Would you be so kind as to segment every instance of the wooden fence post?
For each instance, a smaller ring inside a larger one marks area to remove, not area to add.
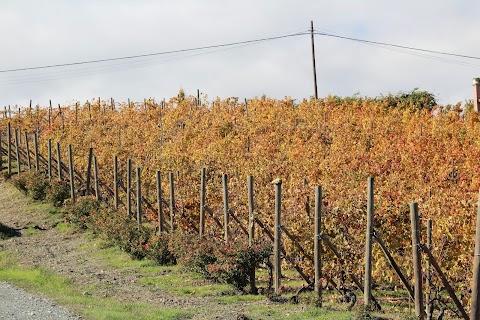
[[[74,181],[74,171],[73,160],[72,147],[70,143],[68,146],[69,166],[69,173],[70,187],[71,199],[74,204],[76,200],[75,196]]]
[[[113,184],[114,198],[114,208],[117,209],[118,209],[119,205],[119,193],[118,184],[119,186],[118,177],[118,157],[116,156],[114,156],[113,167],[113,180],[114,186]]]
[[[127,215],[131,216],[131,177],[132,163],[131,159],[127,159],[127,170],[126,168],[127,174],[126,172],[127,176],[127,187],[126,185],[127,193],[126,201],[127,209]]]
[[[421,252],[420,254],[421,238],[420,227],[418,211],[418,205],[415,201],[410,204],[411,225],[412,235],[413,269],[414,267],[414,292],[415,312],[415,316],[420,319],[424,319],[424,312],[422,282]]]
[[[228,227],[229,221],[229,212],[228,191],[228,178],[227,174],[224,173],[222,176],[223,188],[223,192],[224,212],[224,239],[226,243],[228,243],[229,237],[229,225]]]
[[[429,260],[427,258],[426,273],[425,279],[426,283],[426,293],[425,297],[426,307],[426,316],[427,320],[431,320],[433,315],[433,302],[430,295],[431,291],[431,264]],[[427,221],[427,244],[426,244],[428,249],[431,249],[432,245],[432,220],[430,219],[428,220]]]
[[[78,121],[78,106],[79,108],[78,104],[80,103],[76,102],[75,105],[75,122],[77,125]]]
[[[255,236],[255,226],[254,205],[254,199],[253,180],[253,176],[249,175],[247,179],[248,199],[249,221],[249,245],[252,246],[254,242]]]
[[[248,231],[249,241],[249,246],[253,246],[255,238],[255,227],[254,204],[254,197],[253,180],[253,176],[249,175],[247,179],[248,199],[249,221]],[[258,294],[258,289],[256,288],[255,269],[253,266],[250,272],[250,285],[252,294]]]
[[[275,209],[274,244],[274,291],[276,295],[280,294],[281,276],[281,191],[282,179],[277,179],[272,182],[275,187]]]
[[[137,182],[137,194],[136,192],[137,198],[137,202],[136,200],[137,206],[137,221],[138,225],[141,225],[142,221],[142,202],[141,183],[141,168],[139,167],[138,166],[136,170]]]
[[[374,205],[374,201],[373,197],[374,193],[374,178],[369,176],[368,180],[367,201],[367,220],[366,235],[365,258],[364,299],[364,304],[365,308],[369,308],[371,304],[372,275],[372,243],[373,225]]]
[[[30,155],[30,151],[29,144],[28,135],[27,131],[24,132],[25,144],[26,149],[27,163],[28,171],[30,172],[32,168],[31,163]]]
[[[15,129],[15,140],[14,140],[16,152],[17,164],[17,170],[18,168],[17,174],[20,175],[21,171],[21,162],[19,146],[19,136],[18,129]]]
[[[95,155],[93,158],[94,174],[95,196],[98,202],[99,201],[101,200],[100,194],[99,183],[98,174],[98,170],[97,159]]]
[[[161,172],[157,170],[156,173],[156,177],[157,197],[157,207],[158,211],[157,212],[158,215],[159,231],[161,234],[164,230],[164,218],[162,202],[162,198],[161,179]]]
[[[206,188],[206,168],[202,168],[201,171],[201,179],[200,200],[200,219],[199,232],[199,236],[202,237],[204,233],[205,223],[205,208]]]
[[[39,160],[39,156],[38,139],[38,134],[36,131],[34,134],[34,140],[35,164],[35,170],[38,171],[40,170]]]
[[[321,235],[321,212],[322,190],[321,186],[315,186],[315,208],[314,241],[314,267],[315,271],[314,288],[316,295],[316,303],[318,307],[322,307],[322,286],[321,282],[322,274],[322,258]]]
[[[57,162],[58,180],[61,181],[63,180],[63,178],[61,164],[61,155],[60,144],[58,141],[56,145],[57,149]]]
[[[48,139],[48,159],[47,163],[48,171],[48,176],[50,182],[52,179],[52,140],[50,139]]]
[[[174,176],[173,172],[169,172],[169,176],[170,192],[170,221],[171,231],[175,230],[174,223],[175,202],[174,187]]]
[[[12,155],[11,136],[11,125],[9,121],[7,124],[7,173],[9,177],[12,175]]]
[[[90,194],[90,188],[91,176],[91,172],[93,153],[93,148],[91,147],[90,146],[89,150],[87,166],[86,181],[86,190],[85,194],[88,195]]]
[[[471,304],[470,319],[480,319],[480,266],[480,191],[479,194],[478,199],[476,229],[475,240],[474,258],[473,265],[472,295],[471,298]]]

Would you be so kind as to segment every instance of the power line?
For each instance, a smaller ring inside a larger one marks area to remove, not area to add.
[[[155,56],[194,51],[224,47],[268,41],[297,36],[308,34],[308,32],[300,32],[296,33],[278,36],[243,41],[228,43],[213,45],[191,48],[167,51],[152,53],[137,55],[119,57],[93,60],[88,61],[74,62],[69,63],[40,66],[27,67],[12,69],[0,70],[0,73],[16,72],[21,71],[34,70],[52,68],[70,66],[89,64],[113,61],[132,59]]]
[[[151,58],[144,60],[137,60],[110,65],[92,66],[92,67],[76,70],[57,71],[41,74],[37,76],[27,75],[19,75],[20,79],[12,80],[0,80],[0,86],[8,86],[20,84],[35,83],[54,80],[58,80],[76,77],[82,77],[94,75],[101,73],[103,74],[113,72],[121,71],[136,68],[142,68],[154,64],[156,65],[161,64],[165,64],[176,61],[193,57],[215,53],[222,51],[235,49],[248,46],[255,45],[255,43],[246,43],[248,44],[235,45],[235,46],[219,48],[203,52],[191,53],[185,55],[185,53],[172,56],[165,57],[161,60],[156,60],[159,58]],[[26,79],[21,79],[26,77]]]
[[[480,57],[471,56],[462,54],[452,53],[432,50],[419,48],[400,45],[388,43],[374,41],[344,36],[339,35],[335,34],[320,32],[315,32],[316,35],[331,37],[360,42],[371,44],[380,45],[410,50],[424,52],[437,54],[457,57],[471,59],[480,60]]]

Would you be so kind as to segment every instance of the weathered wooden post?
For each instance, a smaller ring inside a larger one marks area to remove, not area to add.
[[[17,170],[18,168],[17,174],[20,175],[21,171],[21,162],[19,146],[19,134],[18,129],[15,129],[15,141],[14,139],[16,153],[17,165]]]
[[[47,154],[48,158],[47,165],[49,182],[50,181],[52,180],[52,140],[50,139],[48,139],[48,144],[47,148],[48,148]]]
[[[171,231],[175,230],[174,221],[175,204],[174,185],[174,176],[173,172],[169,172],[169,176],[170,192],[170,219]]]
[[[364,295],[364,302],[365,308],[369,308],[371,304],[372,272],[372,243],[373,225],[374,205],[374,201],[373,197],[374,193],[374,178],[369,176],[368,180],[367,201],[367,221],[366,236],[365,259],[365,272]]]
[[[475,78],[474,80],[473,78],[474,94],[474,100],[473,98],[474,110],[478,113],[480,113],[480,78]]]
[[[141,225],[142,221],[142,202],[141,183],[141,168],[139,167],[138,166],[136,170],[137,182],[137,190],[136,194],[137,198],[136,205],[137,203],[137,221],[138,225]]]
[[[118,209],[119,205],[119,191],[118,184],[119,186],[118,177],[118,157],[116,156],[114,156],[113,167],[113,180],[114,186],[113,184],[114,200],[114,208],[117,209]]]
[[[127,174],[126,180],[127,186],[126,185],[127,193],[126,202],[127,210],[127,215],[129,215],[130,216],[132,211],[131,210],[131,177],[132,163],[131,159],[127,159],[127,170],[126,168]]]
[[[321,235],[321,211],[322,191],[321,186],[316,186],[315,191],[315,214],[314,221],[315,219],[314,230],[314,263],[315,275],[314,290],[316,294],[317,306],[320,307],[322,306],[322,286],[321,282],[322,274],[322,258]]]
[[[275,294],[280,294],[281,276],[281,191],[282,179],[276,179],[272,182],[275,187],[275,209],[274,244],[274,290]]]
[[[431,295],[430,297],[431,289],[431,264],[429,259],[427,259],[426,271],[426,275],[425,279],[426,283],[426,293],[425,297],[426,303],[426,316],[427,320],[432,320],[433,314],[433,303]],[[428,220],[427,221],[427,244],[426,244],[428,249],[431,250],[432,246],[432,220],[430,219]]]
[[[12,155],[11,136],[11,125],[9,121],[7,124],[7,173],[9,177],[12,175]]]
[[[60,146],[60,142],[57,142],[56,146],[57,154],[57,164],[58,180],[61,181],[63,180],[62,170],[61,153]]]
[[[474,258],[473,265],[472,295],[471,298],[471,304],[470,319],[473,320],[480,319],[480,257],[480,191],[479,193],[478,199],[476,229],[475,240]]]
[[[34,149],[35,155],[34,153],[35,159],[35,170],[38,172],[40,170],[39,157],[39,153],[38,138],[38,134],[36,131],[34,134]]]
[[[248,232],[249,240],[249,246],[253,246],[255,239],[255,227],[254,204],[254,197],[253,180],[253,176],[249,175],[247,179],[248,202],[249,220]],[[252,294],[257,294],[258,290],[256,287],[255,271],[255,267],[252,267],[250,274],[250,285]]]
[[[162,202],[162,198],[161,179],[161,172],[157,170],[156,173],[156,177],[157,197],[157,210],[159,227],[159,231],[161,234],[164,230],[164,223],[165,225],[164,218]]]
[[[27,159],[27,163],[28,171],[30,172],[32,168],[31,164],[30,153],[29,143],[28,134],[26,130],[24,133],[25,143]]]
[[[419,219],[418,210],[418,205],[415,201],[410,204],[411,225],[412,235],[413,269],[414,267],[414,290],[415,312],[415,316],[420,319],[424,319],[424,306],[423,301],[422,278],[421,255],[420,251],[421,249],[421,236]]]
[[[21,140],[20,142],[21,136],[21,134],[19,130],[17,129],[15,129],[15,144],[17,163],[18,175],[20,175],[21,171],[22,160],[21,159],[20,148]]]
[[[205,223],[205,208],[206,188],[206,168],[202,168],[201,171],[201,178],[200,199],[200,215],[199,236],[202,237],[204,233]]]
[[[249,175],[247,179],[248,199],[249,221],[249,246],[253,245],[255,237],[255,224],[254,207],[254,203],[253,176]]]
[[[228,191],[228,177],[226,173],[222,174],[223,190],[224,213],[224,239],[226,243],[228,243],[229,237],[229,212]]]
[[[69,170],[70,190],[72,203],[75,203],[76,199],[75,197],[74,178],[74,173],[73,158],[72,147],[70,143],[68,146],[69,166]]]
[[[98,172],[98,170],[97,159],[95,155],[93,158],[94,174],[95,196],[98,202],[99,201],[101,200],[99,185]]]
[[[78,121],[78,106],[79,108],[78,104],[80,103],[76,102],[75,105],[75,122],[77,125]]]
[[[89,150],[87,166],[86,179],[86,189],[85,194],[88,195],[90,194],[91,173],[92,162],[93,158],[93,148],[91,147],[90,146]]]

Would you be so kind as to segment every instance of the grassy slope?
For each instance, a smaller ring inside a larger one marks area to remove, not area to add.
[[[185,273],[177,266],[167,267],[155,266],[149,261],[132,261],[128,256],[117,249],[111,247],[103,248],[100,240],[90,238],[81,249],[92,253],[91,258],[96,259],[106,270],[114,268],[119,269],[123,272],[136,272],[147,275],[140,280],[141,284],[146,286],[153,290],[165,290],[176,296],[181,296],[205,299],[205,303],[191,309],[166,307],[152,302],[140,301],[127,303],[119,301],[113,298],[104,298],[100,299],[94,295],[96,287],[82,287],[68,279],[42,267],[32,268],[25,267],[17,258],[14,251],[4,251],[0,243],[0,281],[5,281],[22,287],[32,292],[44,295],[69,308],[86,319],[181,319],[188,318],[209,319],[209,305],[223,305],[227,308],[232,305],[241,303],[243,312],[247,316],[253,319],[283,319],[287,316],[291,319],[351,319],[351,313],[319,309],[303,305],[298,306],[289,304],[277,305],[257,303],[265,298],[261,296],[245,295],[232,295],[232,290],[228,286],[220,284],[201,283],[196,275]],[[2,187],[0,194],[0,203],[15,202],[15,206],[0,207],[0,216],[8,214],[13,215],[25,215],[32,212],[38,213],[42,216],[47,216],[60,232],[68,233],[71,227],[61,223],[61,214],[48,204],[31,201],[10,185],[0,182]],[[43,235],[35,229],[29,228],[22,231],[22,237],[38,237]],[[0,233],[5,230],[7,234],[12,230],[1,227]],[[155,275],[163,272],[168,275],[159,277]]]

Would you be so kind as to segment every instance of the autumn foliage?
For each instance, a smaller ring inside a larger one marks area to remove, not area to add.
[[[247,106],[234,98],[197,104],[192,97],[176,98],[161,104],[150,101],[128,105],[117,103],[114,109],[107,100],[90,104],[65,106],[50,112],[43,108],[23,111],[11,119],[12,126],[32,133],[38,130],[42,155],[47,155],[47,138],[63,145],[62,156],[67,160],[66,145],[72,144],[75,156],[74,163],[78,172],[86,173],[89,146],[93,147],[99,163],[100,177],[111,184],[114,154],[119,157],[121,178],[125,181],[126,158],[132,159],[135,166],[141,167],[144,194],[155,203],[155,170],[161,170],[164,197],[168,199],[167,173],[174,172],[177,211],[175,219],[180,228],[189,229],[184,215],[199,224],[200,176],[201,167],[207,167],[207,204],[222,222],[222,172],[229,175],[230,208],[244,225],[248,225],[247,175],[254,175],[256,215],[268,228],[273,229],[274,193],[270,182],[276,178],[283,179],[283,226],[296,236],[306,252],[313,253],[313,210],[314,186],[321,185],[323,189],[323,230],[342,251],[347,264],[340,266],[332,255],[325,250],[324,272],[333,275],[345,269],[362,276],[366,220],[366,197],[367,177],[375,177],[375,227],[408,277],[412,280],[409,202],[418,201],[423,227],[428,219],[433,219],[433,252],[452,281],[460,283],[458,290],[469,288],[473,252],[477,195],[480,184],[480,118],[476,113],[445,109],[391,108],[387,100],[363,98],[330,98],[296,101],[286,98],[282,100],[259,98],[249,100]],[[374,281],[398,282],[391,270],[378,247],[374,246]],[[313,277],[312,265],[289,239],[283,238],[287,252]],[[207,214],[207,232],[221,236],[222,231]],[[245,238],[235,221],[230,221],[233,236]],[[147,219],[156,220],[155,212],[147,209]],[[265,235],[257,227],[258,238]],[[2,131],[7,126],[3,120]]]

